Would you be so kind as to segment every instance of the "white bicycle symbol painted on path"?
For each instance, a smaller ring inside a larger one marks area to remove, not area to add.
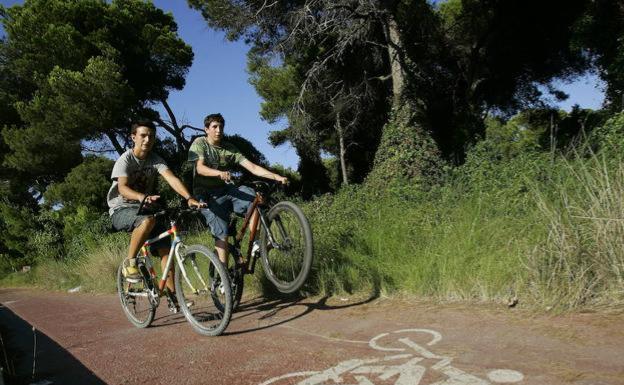
[[[393,385],[420,385],[427,368],[423,365],[425,360],[434,360],[429,369],[436,372],[437,377],[444,378],[429,385],[489,385],[493,383],[517,383],[524,379],[523,374],[515,370],[499,369],[490,371],[487,375],[487,380],[467,373],[450,365],[453,358],[438,355],[407,337],[396,336],[399,334],[426,334],[430,340],[425,345],[430,346],[434,345],[442,339],[442,335],[437,331],[426,329],[406,329],[378,335],[370,340],[368,345],[375,350],[386,352],[390,355],[378,358],[352,359],[341,362],[335,366],[322,371],[311,371],[290,373],[267,380],[260,385],[280,384],[309,385],[330,385],[334,384],[349,385],[376,385],[375,381],[388,385],[392,378],[397,377]],[[399,337],[392,340],[394,345],[383,345],[388,343],[391,337]],[[355,379],[355,383],[346,382],[346,378]]]

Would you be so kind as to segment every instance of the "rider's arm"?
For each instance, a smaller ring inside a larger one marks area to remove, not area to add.
[[[272,172],[267,170],[261,166],[257,165],[246,159],[239,164],[253,174],[257,176],[278,181],[281,183],[286,183],[288,179]]]
[[[170,169],[167,169],[160,173],[165,180],[173,189],[175,191],[185,199],[190,206],[199,206],[199,202],[194,199],[180,179],[174,175]]]
[[[146,194],[141,193],[136,191],[129,187],[128,182],[128,176],[117,176],[118,188],[119,193],[126,199],[131,200],[142,201],[145,197]]]
[[[229,173],[225,171],[220,171],[216,169],[211,168],[205,165],[202,158],[197,160],[195,165],[197,174],[202,176],[213,177],[217,177],[223,180],[229,180]]]

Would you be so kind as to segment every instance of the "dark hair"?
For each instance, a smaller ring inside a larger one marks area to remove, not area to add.
[[[139,119],[134,122],[131,126],[131,134],[136,134],[137,129],[142,126],[150,128],[151,130],[155,132],[156,128],[154,124],[151,120],[143,119]]]
[[[225,126],[225,121],[223,117],[220,113],[215,113],[217,114],[210,114],[205,117],[204,122],[204,127],[209,127],[210,123],[214,121],[218,122]]]

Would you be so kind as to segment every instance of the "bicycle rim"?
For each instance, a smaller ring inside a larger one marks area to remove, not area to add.
[[[132,283],[127,281],[123,275],[123,261],[118,268],[117,277],[117,288],[123,311],[131,323],[137,327],[142,328],[148,327],[152,322],[154,318],[156,307],[151,303],[148,290],[146,287],[143,279],[138,283]]]
[[[206,247],[199,245],[193,245],[186,248],[185,253],[182,257],[183,271],[177,263],[175,277],[176,293],[179,305],[185,316],[192,326],[198,333],[211,336],[220,335],[226,328],[230,321],[232,309],[232,300],[230,282],[226,270],[215,255]]]
[[[265,274],[278,290],[283,293],[292,293],[299,289],[308,277],[312,262],[313,248],[313,242],[311,228],[301,209],[291,202],[280,202],[271,209],[267,216],[269,227],[275,243],[275,247],[270,244],[265,228],[261,238],[261,260]]]

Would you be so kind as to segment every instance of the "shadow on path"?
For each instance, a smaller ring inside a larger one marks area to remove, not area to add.
[[[232,332],[225,331],[224,335],[235,335],[253,332],[281,325],[293,321],[306,315],[316,310],[326,311],[343,309],[366,304],[372,302],[380,296],[376,293],[364,300],[358,302],[341,305],[326,305],[329,297],[325,296],[321,298],[316,302],[306,302],[304,297],[297,297],[290,299],[270,300],[259,298],[253,298],[240,305],[236,313],[232,316],[232,321],[259,316],[257,320],[266,323],[263,325]],[[302,307],[302,312],[283,318],[279,317],[280,313],[295,306]]]
[[[48,381],[53,384],[76,385],[88,384],[93,385],[105,385],[105,383],[71,354],[39,330],[33,330],[32,325],[19,317],[8,308],[0,304],[0,366],[4,368],[4,378],[7,384],[17,385]],[[34,363],[35,371],[33,380],[33,355],[36,344],[36,353]]]

